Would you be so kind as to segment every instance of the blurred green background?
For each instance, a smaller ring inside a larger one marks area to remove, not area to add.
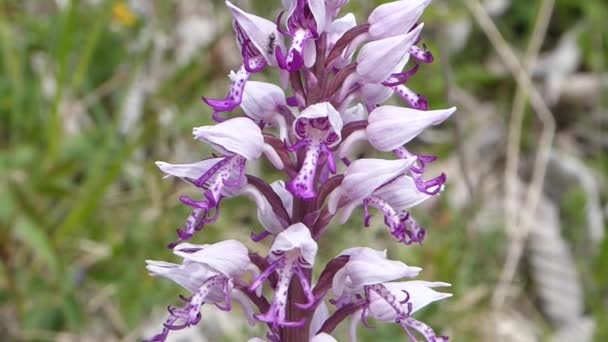
[[[189,213],[176,199],[191,190],[180,181],[163,180],[153,161],[192,162],[208,156],[211,150],[191,139],[191,127],[210,123],[210,111],[199,98],[203,95],[220,98],[228,90],[227,72],[240,64],[227,10],[221,1],[0,0],[0,336],[2,341],[134,341],[161,328],[165,305],[177,303],[178,286],[146,275],[144,259],[175,260],[165,247]],[[426,12],[424,41],[437,57],[433,65],[425,65],[409,85],[429,98],[433,109],[456,104],[460,109],[450,122],[422,136],[412,147],[415,152],[439,154],[438,170],[448,170],[449,184],[442,197],[414,211],[417,219],[429,229],[425,246],[403,247],[390,240],[379,222],[364,230],[358,214],[347,225],[334,227],[320,244],[321,258],[327,260],[346,247],[366,244],[378,249],[387,248],[390,256],[424,268],[421,279],[451,282],[454,297],[416,315],[456,341],[608,340],[608,243],[605,237],[608,194],[608,96],[608,3],[602,0],[491,0],[482,2],[510,48],[521,61],[543,19],[550,18],[546,32],[540,29],[540,55],[530,54],[530,76],[558,124],[538,211],[534,212],[530,232],[519,239],[509,229],[503,208],[505,155],[517,84],[496,49],[506,47],[492,44],[469,9],[477,1],[435,0]],[[229,237],[244,240],[251,231],[259,231],[253,204],[244,199],[225,200],[221,219],[194,238],[195,243],[211,243]],[[524,106],[520,145],[515,146],[521,161],[514,182],[527,190],[542,127],[531,105]],[[208,310],[201,327],[181,340],[201,341],[242,340],[261,334]],[[502,295],[495,292],[510,247],[523,246],[522,258]],[[392,341],[406,338],[396,327],[378,324],[374,330],[359,329],[362,341]],[[260,16],[275,18],[280,1],[233,1]],[[360,23],[379,1],[352,1],[342,13],[354,11]],[[279,177],[264,163],[254,170],[269,181]],[[277,74],[265,73],[253,79],[276,80]]]

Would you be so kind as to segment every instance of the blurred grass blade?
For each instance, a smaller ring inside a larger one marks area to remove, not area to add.
[[[46,233],[32,220],[24,216],[20,216],[16,221],[14,228],[14,236],[30,248],[35,256],[42,262],[48,266],[51,275],[56,275],[59,268],[59,263],[57,255]]]

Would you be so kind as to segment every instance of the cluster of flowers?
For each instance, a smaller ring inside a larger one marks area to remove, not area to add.
[[[241,305],[251,324],[259,323],[268,326],[268,341],[335,341],[331,334],[338,324],[352,316],[351,339],[355,340],[358,322],[368,326],[367,319],[399,324],[413,342],[419,334],[429,341],[445,341],[447,337],[437,336],[430,327],[411,316],[426,304],[452,296],[432,289],[450,285],[446,283],[402,279],[416,277],[421,269],[387,258],[386,252],[364,247],[348,248],[326,264],[314,283],[312,277],[319,241],[337,213],[344,224],[357,206],[363,206],[365,226],[370,224],[370,208],[378,209],[390,234],[405,245],[423,242],[426,233],[407,210],[443,190],[445,174],[425,181],[425,167],[436,157],[415,154],[403,146],[428,127],[441,123],[456,110],[428,110],[428,101],[405,85],[422,64],[434,61],[432,54],[418,44],[423,26],[418,20],[430,0],[400,0],[381,5],[372,12],[365,23],[357,25],[352,13],[335,18],[348,0],[282,0],[284,9],[275,22],[248,13],[227,1],[244,64],[238,71],[230,73],[231,89],[225,99],[202,98],[212,109],[216,125],[193,128],[194,138],[209,144],[218,152],[214,157],[191,164],[156,163],[167,176],[179,177],[201,190],[201,199],[179,198],[193,209],[183,228],[177,230],[178,240],[168,246],[183,260],[180,264],[157,261],[146,261],[151,275],[169,278],[190,291],[191,297],[182,297],[183,307],[170,307],[163,331],[149,341],[164,341],[171,331],[197,324],[201,319],[201,305],[213,304],[221,310],[230,310],[233,300]],[[270,237],[272,243],[266,257],[252,252],[239,241],[229,240],[207,245],[197,245],[185,242],[206,225],[217,220],[222,200],[244,195],[256,202],[258,220],[264,231],[250,236],[256,243]],[[263,156],[277,169],[285,173],[287,180],[270,183],[246,173],[246,164]],[[392,153],[393,159],[355,159],[351,156],[354,144],[366,141],[376,150]],[[282,86],[248,80],[250,76],[267,68],[278,68]],[[395,93],[405,101],[410,108],[381,105]],[[244,114],[225,117],[239,107]],[[403,71],[409,61],[413,66]]]

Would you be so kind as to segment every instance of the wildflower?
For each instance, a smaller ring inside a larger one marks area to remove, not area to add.
[[[327,168],[333,173],[337,172],[334,158],[330,148],[337,145],[341,139],[342,120],[339,114],[331,104],[325,102],[313,105],[302,111],[294,122],[293,129],[296,136],[300,139],[294,146],[290,147],[290,151],[296,151],[302,148],[306,149],[304,160],[299,172],[296,177],[291,180],[287,183],[287,189],[296,196],[303,199],[310,199],[315,197],[316,193],[314,187],[317,165],[321,155],[326,156]]]
[[[383,216],[386,229],[403,245],[422,243],[427,233],[411,215],[410,209],[445,189],[446,176],[442,173],[431,180],[426,177],[426,166],[437,157],[413,153],[406,145],[428,127],[440,124],[454,113],[455,109],[430,110],[427,98],[408,87],[422,65],[433,61],[433,56],[421,42],[424,25],[418,21],[431,0],[401,0],[380,5],[360,24],[351,12],[337,17],[349,0],[282,0],[283,10],[275,20],[268,20],[246,12],[227,1],[243,65],[228,75],[231,81],[229,93],[224,99],[203,98],[217,124],[193,128],[194,137],[216,150],[212,157],[188,164],[156,163],[166,175],[181,178],[201,191],[201,198],[180,197],[182,202],[193,208],[171,249],[184,260],[179,264],[148,260],[150,274],[170,278],[193,294],[182,308],[171,308],[163,331],[151,339],[162,342],[170,331],[195,324],[201,319],[200,306],[208,302],[228,311],[233,300],[242,304],[250,323],[261,323],[268,327],[266,335],[250,342],[311,341],[336,341],[330,334],[346,318],[353,316],[350,335],[354,339],[359,320],[368,327],[367,318],[399,324],[412,342],[418,333],[430,341],[446,340],[412,317],[419,308],[452,295],[433,290],[448,283],[406,280],[417,276],[422,269],[386,257],[386,252],[364,247],[350,248],[326,263],[316,279],[318,245],[336,215],[345,224],[357,206],[363,208],[364,226],[369,226],[373,210]],[[249,252],[239,241],[229,240],[209,245],[182,243],[219,217],[220,204],[224,199],[246,196],[255,203],[259,228],[253,225],[250,238],[255,244],[267,238],[271,246],[268,253]],[[391,153],[386,159],[353,157],[353,147],[363,140],[380,152]],[[282,86],[250,79],[264,68],[277,71]],[[246,174],[247,163],[264,159],[271,163],[263,166],[261,175]],[[402,98],[411,108],[384,105],[393,95]],[[267,182],[264,178],[279,172],[283,175]],[[229,120],[220,114],[233,111]],[[265,173],[267,167],[273,167],[277,172]]]
[[[234,281],[250,269],[250,262],[247,248],[239,242],[234,240],[227,240],[211,245],[198,245],[183,243],[176,246],[173,252],[184,259],[181,265],[160,261],[146,260],[147,268],[152,276],[161,276],[172,280],[183,287],[191,293],[192,297],[179,297],[187,303],[183,308],[168,307],[169,317],[164,324],[164,328],[161,333],[153,337],[148,341],[164,341],[171,330],[179,330],[198,323],[201,318],[200,310],[202,305],[206,303],[214,304],[222,310],[230,311],[234,287]],[[239,295],[237,300],[249,308],[250,304]]]
[[[431,303],[451,296],[451,294],[436,292],[431,288],[449,286],[451,284],[440,282],[412,281],[394,282],[393,280],[416,277],[422,269],[415,267],[410,267],[400,262],[387,259],[385,252],[363,247],[346,250],[340,255],[347,255],[351,258],[342,269],[336,273],[333,282],[332,289],[339,299],[333,302],[341,308],[351,303],[357,303],[360,308],[353,316],[359,316],[361,321],[365,326],[369,327],[367,319],[371,317],[381,322],[396,323],[402,327],[412,341],[417,341],[410,329],[416,330],[424,336],[428,342],[447,341],[446,337],[436,336],[432,329],[425,324],[410,317],[414,312]],[[356,341],[356,327],[359,320],[353,318],[350,331],[351,341]]]
[[[208,223],[215,222],[219,215],[219,207],[221,200],[225,197],[231,197],[239,194],[246,181],[244,172],[246,161],[258,159],[263,152],[272,153],[272,148],[265,144],[260,128],[247,118],[235,118],[213,126],[205,126],[194,128],[193,133],[195,138],[211,144],[218,152],[222,153],[222,157],[208,159],[194,164],[170,164],[162,162],[157,162],[157,166],[167,174],[185,179],[197,187],[204,189],[204,200],[200,201],[193,200],[185,196],[179,198],[183,203],[193,208],[192,213],[186,222],[184,230],[177,230],[179,239],[170,245],[170,248],[180,241],[191,239],[195,231],[199,231]]]
[[[243,59],[243,66],[235,73],[230,73],[231,85],[230,92],[226,98],[220,100],[203,97],[203,100],[216,112],[229,112],[236,108],[241,102],[245,84],[252,73],[256,73],[260,71],[267,65],[276,65],[276,60],[273,56],[273,51],[269,51],[268,47],[269,37],[273,37],[273,45],[282,46],[283,44],[278,32],[275,24],[268,20],[246,12],[242,10],[227,0],[226,4],[232,12],[234,29],[237,35],[237,41],[240,46],[241,52]]]
[[[288,228],[277,236],[271,248],[268,258],[272,263],[248,288],[252,291],[256,290],[270,275],[276,271],[279,277],[275,291],[275,295],[269,310],[263,314],[255,315],[258,320],[272,324],[273,330],[277,330],[279,326],[290,327],[302,326],[305,322],[304,320],[293,322],[286,320],[286,308],[289,285],[293,276],[297,276],[307,297],[308,302],[297,304],[303,308],[310,308],[314,303],[314,297],[305,270],[313,267],[316,254],[318,248],[316,242],[312,239],[308,227],[301,223],[296,223]]]

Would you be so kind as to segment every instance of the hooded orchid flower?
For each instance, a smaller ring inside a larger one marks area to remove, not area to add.
[[[312,239],[308,227],[301,223],[296,223],[288,228],[277,236],[271,248],[268,258],[272,264],[250,285],[249,289],[253,291],[259,287],[269,276],[275,272],[279,275],[277,286],[273,300],[268,312],[255,316],[258,320],[272,324],[274,331],[280,326],[291,327],[295,327],[303,325],[306,322],[302,320],[295,322],[287,321],[286,316],[286,306],[289,286],[293,275],[297,276],[308,299],[308,303],[300,303],[299,306],[303,308],[310,308],[315,302],[311,287],[305,271],[313,267],[316,254],[318,248],[316,242]]]
[[[417,341],[410,329],[416,330],[424,336],[428,342],[442,341],[445,337],[437,337],[431,328],[425,324],[410,317],[414,312],[431,303],[451,296],[451,294],[437,292],[431,289],[435,287],[451,286],[447,283],[437,282],[413,281],[393,282],[398,279],[416,277],[422,268],[408,266],[401,262],[387,259],[385,251],[379,251],[364,247],[347,249],[339,255],[349,255],[349,260],[341,270],[337,272],[333,279],[332,290],[339,298],[333,302],[336,306],[343,307],[351,303],[356,303],[361,307],[353,316],[351,327],[351,341],[356,341],[356,328],[359,318],[368,327],[367,318],[371,317],[382,322],[392,322],[400,324],[412,341]]]
[[[380,106],[371,112],[368,119],[368,124],[365,130],[361,130],[349,136],[342,145],[339,153],[340,159],[348,156],[350,149],[359,141],[367,140],[375,149],[385,152],[392,152],[401,159],[406,159],[417,156],[417,162],[409,171],[417,186],[420,191],[430,195],[434,195],[440,192],[443,188],[446,178],[444,174],[428,181],[421,180],[427,164],[435,160],[435,156],[418,156],[409,152],[404,146],[430,126],[441,124],[455,112],[455,107],[443,110],[423,111],[393,106]]]
[[[276,66],[276,60],[273,53],[275,46],[281,47],[283,43],[276,26],[273,22],[246,12],[234,5],[230,2],[226,0],[226,4],[232,13],[233,19],[233,26],[236,33],[237,42],[240,47],[243,60],[243,64],[236,73],[232,72],[229,76],[231,80],[231,85],[229,95],[224,99],[212,99],[203,97],[203,99],[216,113],[223,112],[229,112],[235,109],[241,102],[245,85],[251,74],[259,72],[267,65]]]
[[[198,201],[182,196],[179,200],[193,208],[192,212],[185,225],[183,230],[177,230],[179,239],[169,246],[173,246],[180,241],[191,239],[195,231],[199,231],[208,223],[214,222],[218,219],[220,202],[225,197],[232,197],[239,194],[246,182],[244,174],[246,161],[258,159],[263,152],[274,160],[274,150],[269,146],[265,144],[260,128],[247,118],[234,118],[213,126],[205,126],[194,128],[193,133],[195,138],[210,144],[224,156],[217,158],[213,158],[190,164],[171,164],[163,162],[156,163],[159,168],[170,176],[175,176],[187,180],[197,187],[204,189],[204,200]]]
[[[222,310],[231,311],[231,299],[233,295],[234,281],[251,269],[247,248],[239,242],[234,240],[227,240],[211,245],[198,245],[183,243],[176,246],[173,252],[184,259],[181,265],[160,261],[146,260],[147,268],[152,276],[164,277],[172,280],[193,294],[190,298],[181,297],[187,304],[182,308],[169,307],[170,317],[165,321],[163,331],[148,341],[164,341],[171,330],[178,330],[198,323],[201,318],[200,310],[202,305],[206,303],[214,304]],[[239,301],[249,308],[250,304],[241,296],[237,296]]]
[[[408,245],[412,243],[419,243],[423,241],[425,236],[425,231],[414,219],[407,210],[427,199],[430,195],[420,192],[417,188],[413,179],[403,174],[409,170],[416,160],[416,156],[406,159],[389,161],[378,159],[361,159],[354,162],[346,170],[344,179],[339,187],[334,190],[330,196],[328,205],[330,213],[335,213],[339,207],[343,208],[340,222],[345,223],[357,206],[362,205],[364,209],[364,218],[365,226],[369,226],[372,215],[368,212],[370,207],[377,208],[383,215],[385,224],[391,233],[398,241]],[[375,177],[362,177],[370,173]]]
[[[293,129],[296,136],[300,139],[294,146],[290,147],[290,151],[296,151],[302,148],[306,149],[304,160],[299,172],[294,178],[287,183],[287,189],[295,196],[304,199],[312,199],[315,195],[315,179],[317,166],[320,155],[326,155],[327,166],[332,173],[336,173],[336,167],[332,152],[330,148],[335,146],[340,142],[341,138],[342,120],[339,114],[331,104],[325,102],[310,106],[301,113],[294,122]]]
[[[426,341],[431,342],[449,341],[446,336],[437,336],[431,327],[426,324],[411,317],[416,312],[429,304],[453,296],[449,293],[438,292],[432,289],[438,287],[447,287],[451,286],[449,283],[420,281],[412,280],[414,281],[394,282],[389,282],[368,290],[367,297],[369,302],[366,308],[360,313],[361,321],[365,323],[366,318],[370,317],[380,322],[387,323],[398,323],[403,329],[412,341],[417,340],[412,331],[413,329],[423,336]],[[353,318],[350,328],[350,340],[356,342],[356,328],[359,320]],[[354,317],[359,316],[355,313]]]
[[[399,35],[390,36],[369,42],[362,47],[357,57],[356,73],[349,76],[342,87],[340,97],[345,99],[351,92],[357,92],[365,101],[368,106],[382,103],[395,92],[414,108],[425,110],[428,109],[428,102],[424,96],[417,94],[404,85],[418,70],[418,61],[413,68],[404,72],[401,72],[409,60],[410,55],[416,57],[412,52],[413,46],[418,39],[424,25],[419,24],[410,31]]]
[[[433,56],[420,41],[423,28],[420,17],[431,0],[399,0],[380,5],[361,23],[351,13],[337,17],[349,0],[281,0],[283,10],[275,20],[268,20],[246,12],[227,1],[243,65],[228,75],[232,83],[225,99],[202,98],[212,109],[212,117],[218,124],[193,128],[194,138],[215,149],[213,156],[188,164],[156,163],[166,175],[180,178],[200,190],[200,198],[179,197],[193,209],[176,241],[168,246],[184,260],[179,264],[148,260],[150,275],[169,278],[187,289],[191,295],[179,309],[171,307],[162,332],[151,341],[164,341],[171,331],[196,324],[201,318],[201,304],[213,304],[223,310],[230,310],[232,302],[240,302],[250,323],[265,325],[266,334],[250,342],[334,342],[333,330],[352,315],[351,333],[353,341],[359,321],[367,326],[367,319],[398,323],[412,342],[420,335],[430,341],[444,341],[429,327],[411,317],[417,310],[430,303],[451,296],[433,289],[448,283],[403,280],[416,277],[422,269],[386,257],[386,252],[364,247],[347,249],[318,269],[317,246],[338,214],[339,223],[346,223],[355,208],[362,206],[365,226],[369,226],[372,212],[381,214],[388,230],[402,245],[414,245],[425,240],[425,231],[410,214],[411,208],[444,190],[445,175],[426,180],[426,166],[436,157],[414,154],[406,145],[425,130],[446,120],[456,109],[430,110],[428,99],[410,89],[409,83],[422,65],[433,61]],[[262,240],[271,240],[268,253],[250,251],[234,239],[205,246],[183,243],[219,217],[220,204],[225,198],[248,197],[255,204],[258,223],[252,225],[249,243],[263,249]],[[379,152],[392,154],[393,158],[377,159],[355,157],[353,147],[363,140]],[[249,79],[263,69],[278,72],[279,86]],[[412,109],[383,105],[394,95],[401,97]],[[247,163],[257,162],[263,154],[269,162],[252,169]],[[220,113],[233,112],[238,107],[243,110],[227,119]],[[260,171],[255,174],[247,174],[248,170]]]
[[[402,34],[414,29],[425,8],[430,4],[431,0],[399,0],[392,2],[383,4],[379,6],[369,15],[368,20],[370,24],[369,31],[369,35],[374,39],[379,39]],[[409,48],[408,52],[418,60],[424,63],[430,63],[434,60],[432,54],[426,50],[413,45]]]
[[[283,35],[292,37],[292,42],[290,47],[285,55],[281,47],[276,47],[276,57],[280,68],[292,72],[298,71],[304,65],[308,67],[312,66],[316,58],[316,53],[314,42],[325,29],[326,22],[327,18],[324,0],[282,0],[283,5],[286,9],[285,24],[286,30],[280,29]],[[277,21],[277,26],[280,27],[280,22],[284,12],[282,12]]]

